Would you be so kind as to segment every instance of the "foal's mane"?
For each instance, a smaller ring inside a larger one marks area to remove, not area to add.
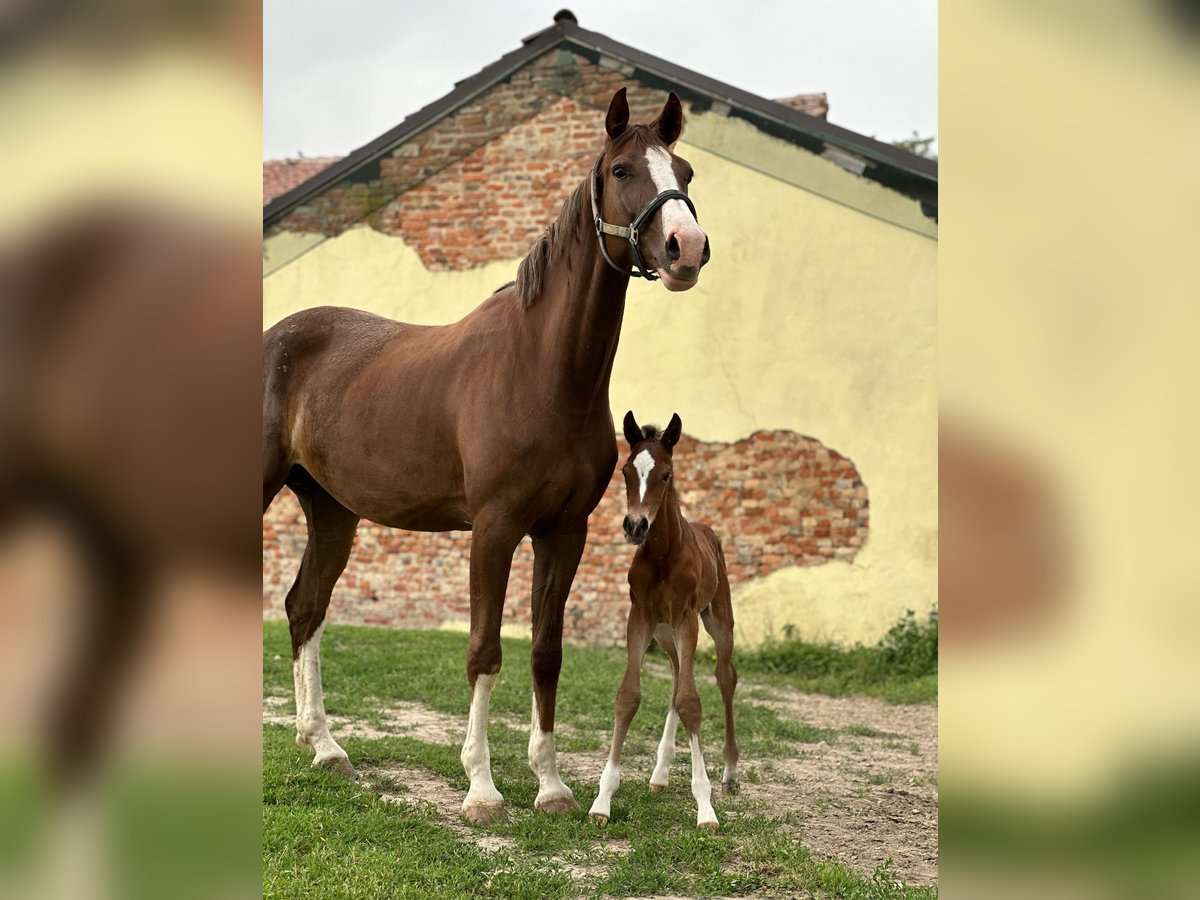
[[[527,309],[540,297],[547,269],[558,261],[572,241],[572,229],[581,218],[591,221],[589,196],[591,173],[590,166],[588,174],[566,199],[557,217],[535,241],[531,249],[519,266],[514,284],[522,308]],[[643,149],[661,143],[650,126],[632,125],[614,142],[610,142],[604,153],[631,145],[634,150]]]

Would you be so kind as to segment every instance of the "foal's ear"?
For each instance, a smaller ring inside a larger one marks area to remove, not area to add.
[[[628,411],[624,417],[623,426],[623,430],[625,439],[631,448],[645,439],[641,429],[636,420],[632,411]]]
[[[683,125],[683,112],[680,100],[675,93],[671,91],[663,108],[658,117],[651,125],[652,129],[669,148],[679,139]]]
[[[682,426],[681,419],[677,413],[672,416],[669,424],[660,439],[661,442],[666,449],[671,450],[676,444],[681,436]]]
[[[629,119],[629,111],[626,94],[626,88],[622,87],[614,94],[607,113],[605,126],[609,138],[614,140],[625,132]]]

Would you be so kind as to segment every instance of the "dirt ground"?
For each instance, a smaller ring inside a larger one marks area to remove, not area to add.
[[[743,777],[740,791],[767,816],[788,817],[795,823],[795,835],[815,856],[830,858],[868,874],[890,858],[894,875],[909,885],[936,885],[938,866],[937,709],[933,704],[899,706],[864,697],[835,698],[772,688],[769,699],[751,682],[742,682],[744,702],[768,706],[780,714],[841,732],[835,744],[798,744],[791,755],[770,759],[742,758],[742,771],[753,770],[754,777]],[[462,795],[443,780],[420,769],[394,766],[378,771],[361,771],[362,779],[386,799],[416,799],[432,804],[451,826],[488,851],[511,849],[509,839],[498,836],[484,839],[458,822]],[[385,730],[340,717],[331,717],[330,726],[335,737],[355,736],[372,738],[401,733],[431,743],[458,745],[464,737],[466,716],[452,717],[409,702],[392,707],[382,722]],[[558,754],[563,775],[592,783],[604,765],[605,751]],[[263,723],[292,724],[285,698],[266,698]],[[399,791],[386,786],[391,781],[403,786]],[[629,772],[628,779],[650,774]]]

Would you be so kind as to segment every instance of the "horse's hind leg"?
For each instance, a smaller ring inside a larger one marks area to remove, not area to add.
[[[673,676],[673,686],[672,695],[662,735],[657,749],[656,762],[649,782],[650,790],[656,792],[664,790],[668,783],[670,768],[675,758],[675,746],[679,721],[675,705],[675,695],[678,689],[679,659],[671,629],[666,625],[659,625],[655,631],[655,639],[670,659]]]
[[[722,778],[722,791],[726,793],[736,793],[738,788],[737,777],[737,765],[739,754],[734,727],[733,697],[737,682],[737,672],[732,660],[734,623],[728,582],[723,578],[714,602],[702,614],[703,625],[714,640],[717,660],[715,674],[722,696],[725,714],[724,770]]]
[[[692,763],[692,793],[697,805],[697,827],[704,829],[717,830],[718,822],[711,801],[711,785],[705,766],[700,744],[700,736],[702,712],[694,675],[694,662],[699,626],[698,618],[690,614],[673,629],[679,660],[679,665],[675,695],[675,710],[689,737]]]
[[[308,540],[298,575],[286,598],[286,606],[291,636],[296,698],[297,745],[312,748],[315,754],[314,765],[351,776],[355,773],[346,753],[331,736],[326,719],[321,682],[319,652],[325,617],[333,588],[348,560],[359,518],[340,504],[309,477],[292,484],[306,515],[308,527]]]

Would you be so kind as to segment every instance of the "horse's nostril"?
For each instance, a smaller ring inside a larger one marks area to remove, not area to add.
[[[671,261],[678,260],[681,254],[680,246],[675,235],[672,233],[666,244],[666,254]]]
[[[624,517],[623,524],[624,530],[627,532],[632,532],[634,527],[634,521],[631,516],[627,515]]]
[[[706,235],[705,243],[702,251],[701,262],[702,265],[709,261],[711,254],[709,241]]]

